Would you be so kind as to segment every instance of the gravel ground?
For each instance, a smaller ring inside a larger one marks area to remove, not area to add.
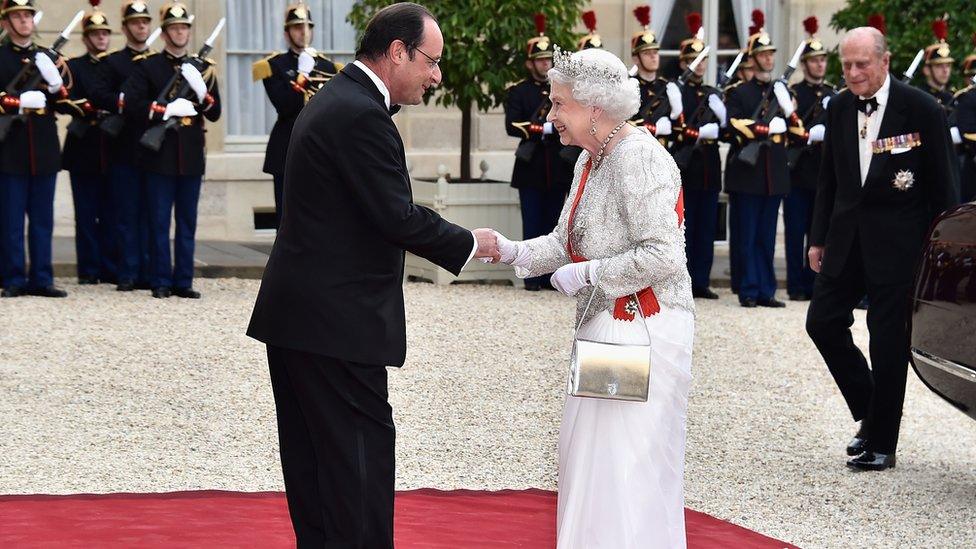
[[[281,490],[273,407],[263,347],[243,335],[258,281],[198,280],[204,300],[152,300],[143,292],[121,295],[108,286],[80,287],[61,281],[71,294],[67,300],[24,298],[0,301],[0,476],[0,493],[150,492],[194,489]],[[854,427],[826,369],[802,328],[806,306],[792,303],[785,309],[743,311],[727,292],[719,302],[699,302],[687,456],[686,505],[804,547],[973,547],[976,543],[976,424],[930,393],[911,372],[897,469],[882,473],[853,473],[845,470],[843,449]],[[391,394],[398,424],[398,488],[556,488],[556,444],[573,310],[572,301],[550,292],[530,294],[510,287],[406,285],[409,351],[406,367],[391,374]],[[856,338],[861,346],[867,343],[863,313],[858,313]]]

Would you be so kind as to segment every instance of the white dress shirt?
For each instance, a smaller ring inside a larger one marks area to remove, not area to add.
[[[388,87],[384,83],[367,65],[357,60],[352,63],[362,70],[370,79],[374,83],[378,90],[383,95],[385,106],[389,110],[391,106],[391,99]],[[478,248],[478,243],[477,238],[472,231],[472,236],[474,241],[472,250],[465,265],[467,265],[474,257]]]
[[[856,129],[859,155],[860,175],[861,186],[865,184],[872,158],[872,143],[877,140],[888,100],[891,81],[890,73],[882,86],[872,97],[876,99],[878,104],[877,110],[869,117],[859,110],[857,112],[857,124]],[[866,136],[861,138],[861,130],[863,126],[867,120]],[[862,99],[870,99],[870,97],[858,97]]]

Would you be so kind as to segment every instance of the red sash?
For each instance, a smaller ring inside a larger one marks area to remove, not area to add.
[[[575,253],[572,242],[572,233],[577,209],[592,167],[592,159],[588,159],[583,171],[578,189],[573,201],[568,219],[567,236],[567,251],[573,263],[588,261],[588,259]],[[630,295],[616,299],[613,316],[616,320],[633,321],[638,310]],[[640,309],[646,318],[660,311],[660,306],[652,288],[649,287],[637,292],[637,296],[640,302]],[[683,189],[681,188],[675,208],[678,218],[679,227],[684,221]]]

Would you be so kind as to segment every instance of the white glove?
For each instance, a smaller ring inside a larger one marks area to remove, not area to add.
[[[831,96],[825,96],[822,100],[822,107],[825,111],[831,99]]]
[[[315,59],[307,50],[300,52],[298,59],[298,72],[306,76],[307,78],[315,66]]]
[[[679,87],[674,82],[669,82],[666,86],[666,92],[671,109],[670,114],[670,119],[677,119],[683,111],[683,106],[682,95]]]
[[[122,114],[124,110],[124,101],[125,95],[122,91],[121,93],[120,91],[117,104],[118,106],[118,114]]]
[[[809,129],[808,145],[821,142],[824,140],[825,128],[824,124],[816,124]]]
[[[708,105],[719,120],[719,125],[723,127],[727,124],[727,111],[722,99],[715,93],[709,95],[708,100]]]
[[[554,133],[554,127],[552,123],[550,122],[545,122],[543,125],[543,134],[545,135],[549,135],[553,133]]]
[[[183,63],[181,66],[181,72],[183,77],[194,92],[197,95],[199,102],[203,102],[207,94],[207,87],[201,74],[196,67],[189,63]]]
[[[37,52],[35,56],[35,64],[43,78],[47,82],[49,93],[55,93],[63,86],[63,80],[60,73],[55,64],[45,52]]]
[[[714,140],[718,138],[719,134],[719,125],[713,122],[704,125],[699,128],[699,140],[706,139]]]
[[[572,263],[565,265],[556,270],[551,277],[550,281],[555,289],[564,294],[571,297],[576,295],[580,290],[590,285],[592,278],[592,274],[600,264],[596,261],[583,261],[585,262]]]
[[[163,116],[163,121],[173,117],[190,117],[195,116],[198,114],[195,108],[191,102],[184,98],[177,98],[166,106]]]
[[[951,127],[950,130],[951,139],[953,144],[958,145],[962,143],[962,138],[958,127]]]
[[[787,127],[784,119],[780,117],[775,117],[770,121],[769,128],[769,135],[783,134],[787,131]]]
[[[785,84],[781,81],[776,81],[773,86],[774,93],[782,111],[786,117],[790,117],[795,110],[792,98]]]
[[[655,123],[655,136],[658,137],[669,136],[672,132],[672,125],[670,121],[667,117],[662,117]]]
[[[46,107],[46,101],[47,99],[43,92],[35,90],[30,91],[26,91],[19,96],[20,107],[19,108],[21,113],[27,109],[41,109]]]
[[[520,247],[519,243],[511,241],[496,231],[494,231],[497,241],[498,249],[501,257],[500,262],[511,265],[519,255]]]

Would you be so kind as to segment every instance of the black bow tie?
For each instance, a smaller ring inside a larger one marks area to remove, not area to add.
[[[878,110],[878,102],[876,98],[872,97],[873,98],[867,99],[856,98],[856,105],[858,110],[866,115],[870,115]]]
[[[392,105],[389,109],[389,113],[391,117],[400,111],[401,107],[400,105]]]

